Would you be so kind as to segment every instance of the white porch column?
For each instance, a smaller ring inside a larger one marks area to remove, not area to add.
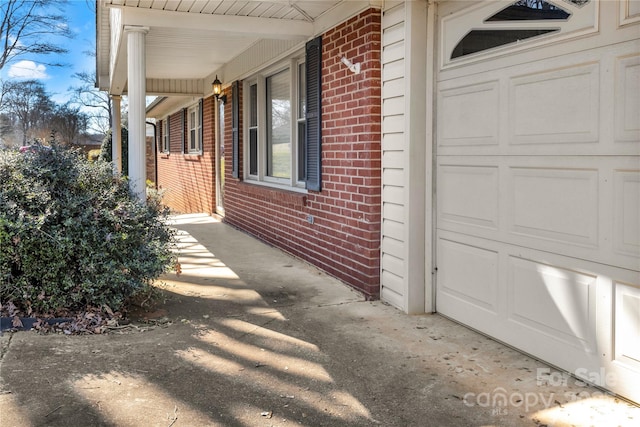
[[[122,172],[122,151],[121,128],[121,96],[117,95],[111,95],[112,103],[112,115],[113,113],[112,122],[112,158],[114,173],[114,175],[120,175]]]
[[[145,48],[145,37],[149,27],[126,26],[125,31],[127,35],[128,86],[129,116],[128,160],[128,169],[130,190],[142,201],[146,201],[146,164],[145,160],[146,154],[145,146],[146,142],[146,119],[145,115],[146,105],[146,71]]]

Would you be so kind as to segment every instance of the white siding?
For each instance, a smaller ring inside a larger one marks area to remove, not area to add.
[[[425,311],[425,275],[430,264],[426,262],[425,241],[425,197],[430,187],[425,165],[430,163],[426,156],[426,114],[426,84],[428,77],[426,71],[426,2],[386,2],[382,20],[382,132],[382,204],[381,279],[381,298],[409,313],[420,313]]]
[[[404,219],[404,201],[406,197],[405,180],[406,173],[403,162],[406,141],[404,126],[405,84],[404,80],[405,28],[405,4],[401,3],[393,5],[383,12],[382,25],[383,30],[382,39],[382,106],[383,122],[382,131],[383,205],[381,259],[381,298],[400,308],[405,309],[404,298],[406,294],[406,267],[405,262],[406,244],[405,240],[406,226]]]
[[[259,69],[272,63],[276,62],[297,49],[301,49],[301,56],[304,56],[303,50],[306,40],[269,40],[265,39],[258,42],[226,64],[223,70],[220,74],[221,79],[228,82],[243,78],[255,72]],[[212,81],[213,75],[210,76]]]
[[[174,96],[179,95],[188,96],[188,95],[201,97],[202,96],[207,95],[210,90],[210,85],[205,83],[202,79],[195,80],[175,79],[146,79],[146,85],[147,95],[166,96]]]

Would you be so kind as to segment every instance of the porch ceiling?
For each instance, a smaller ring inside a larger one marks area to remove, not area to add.
[[[148,93],[156,95],[183,95],[208,93],[210,89],[206,79],[246,49],[263,39],[307,40],[323,29],[322,21],[341,19],[342,10],[353,9],[355,3],[370,5],[372,1],[330,0],[310,1],[304,0],[242,1],[186,0],[97,0],[97,73],[99,88],[114,94],[126,93],[127,54],[125,26],[141,26],[149,28],[146,38],[146,78],[164,81],[163,88],[181,87],[174,94],[170,88],[164,93]]]

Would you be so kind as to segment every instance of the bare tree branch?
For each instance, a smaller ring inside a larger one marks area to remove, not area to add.
[[[75,104],[83,106],[88,115],[90,124],[89,125],[95,132],[104,133],[109,130],[111,126],[112,108],[111,100],[107,92],[101,91],[95,87],[95,74],[84,71],[82,72],[74,73],[73,77],[81,83],[77,86],[73,86],[68,89],[73,93],[71,101]],[[92,112],[87,112],[88,108]]]
[[[0,55],[0,70],[7,64],[21,58],[26,58],[36,55],[58,55],[67,53],[66,49],[50,41],[52,36],[58,36],[72,38],[72,33],[68,26],[66,17],[60,10],[67,0],[0,0],[0,11],[2,18],[0,25],[0,43],[4,47]],[[52,66],[64,66],[61,62],[53,61],[45,64]]]

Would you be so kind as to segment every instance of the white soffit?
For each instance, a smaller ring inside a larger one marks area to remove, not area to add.
[[[253,1],[171,0],[98,0],[98,54],[99,84],[102,89],[109,87],[113,93],[122,92],[126,78],[126,41],[125,26],[142,26],[150,29],[146,35],[146,71],[148,79],[171,80],[199,80],[208,78],[211,74],[261,40],[308,40],[332,21],[348,18],[353,11],[374,5],[377,1],[322,0],[318,1],[296,0]],[[120,28],[112,29],[108,11],[116,8],[121,14]],[[109,34],[112,30],[122,33],[119,46],[111,46]],[[114,60],[112,67],[104,66]],[[109,68],[114,75],[107,76]]]
[[[200,79],[205,77],[213,70],[217,69],[262,38],[282,39],[298,39],[302,41],[311,36],[313,32],[313,24],[303,21],[286,21],[271,18],[207,15],[184,12],[172,12],[124,7],[122,25],[143,26],[149,28],[146,39],[147,78]]]

